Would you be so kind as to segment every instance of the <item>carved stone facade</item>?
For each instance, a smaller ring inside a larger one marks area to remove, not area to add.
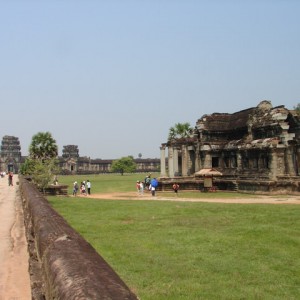
[[[63,146],[62,157],[58,157],[61,169],[66,174],[90,174],[107,173],[111,172],[112,159],[105,160],[101,159],[92,159],[88,157],[79,157],[79,150],[77,145],[67,145]],[[21,155],[21,146],[18,138],[13,136],[4,136],[2,140],[0,156],[0,172],[11,172],[18,173],[20,168],[21,164],[25,162],[26,157]],[[140,158],[135,160],[137,167],[136,172],[159,172],[160,168],[160,159],[144,159]]]
[[[19,140],[17,137],[7,135],[3,137],[1,145],[0,160],[0,171],[3,172],[9,172],[18,173],[21,164],[25,161],[24,157],[21,156],[21,148]]]
[[[299,190],[300,170],[300,119],[296,112],[283,106],[272,107],[271,101],[262,101],[258,106],[240,111],[232,114],[224,113],[216,113],[202,116],[196,123],[193,137],[169,141],[161,146],[161,159],[165,156],[166,149],[168,149],[168,161],[169,165],[168,174],[162,166],[162,177],[175,178],[179,176],[184,177],[192,176],[196,172],[205,168],[214,168],[223,173],[222,179],[218,179],[220,187],[226,188],[233,187],[240,189],[269,190],[265,185],[279,185],[284,181],[291,181],[294,186],[292,190]],[[258,183],[263,186],[258,187]]]
[[[107,173],[111,172],[111,167],[113,160],[109,159],[104,160],[102,159],[92,159],[88,157],[80,157],[78,147],[77,145],[68,145],[63,147],[63,152],[62,157],[59,158],[61,168],[64,174],[88,174]],[[137,168],[136,172],[159,172],[160,168],[160,159],[144,159],[141,158],[133,160],[137,163]]]

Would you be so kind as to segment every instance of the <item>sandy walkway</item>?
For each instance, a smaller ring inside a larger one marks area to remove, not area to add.
[[[155,200],[174,201],[197,202],[208,202],[229,203],[233,203],[256,204],[260,203],[265,204],[300,204],[300,196],[296,195],[284,195],[280,196],[278,195],[274,196],[270,196],[258,195],[254,197],[244,198],[235,197],[229,198],[218,198],[218,193],[214,194],[214,198],[207,198],[199,193],[199,198],[184,198],[184,192],[179,193],[178,197],[175,197],[173,193],[163,193],[157,192],[157,196],[152,197],[150,193],[146,191],[143,195],[139,195],[135,192],[125,192],[123,193],[118,192],[114,193],[109,193],[93,194],[89,196],[80,196],[85,197],[99,199],[125,200]]]
[[[25,229],[23,219],[23,213],[21,199],[19,196],[19,187],[15,184],[18,180],[17,175],[14,175],[14,186],[8,186],[8,177],[0,178],[0,300],[8,300],[12,299],[17,300],[27,300],[31,299],[30,279],[28,269],[28,259],[27,244],[25,236]]]

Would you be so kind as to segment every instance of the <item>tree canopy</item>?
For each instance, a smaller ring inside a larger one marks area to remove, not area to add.
[[[29,147],[29,155],[26,159],[20,170],[23,175],[30,175],[34,183],[40,188],[44,191],[55,175],[59,173],[59,166],[57,156],[58,152],[58,148],[55,141],[52,136],[50,132],[40,132],[32,137],[32,141]]]
[[[132,156],[126,156],[128,157],[123,157],[117,160],[114,160],[112,163],[112,171],[114,172],[118,172],[122,175],[125,173],[131,173],[135,171],[136,169],[136,164]]]
[[[300,103],[298,103],[295,107],[294,105],[294,110],[295,110],[298,112],[296,113],[300,115]]]
[[[193,128],[189,125],[191,124],[187,122],[185,123],[176,123],[175,126],[171,127],[170,126],[168,140],[170,140],[182,138],[186,138],[191,136],[193,131]]]
[[[29,147],[29,155],[31,159],[42,159],[42,160],[55,158],[58,154],[58,148],[55,140],[52,136],[50,132],[39,132],[32,137],[32,141]]]

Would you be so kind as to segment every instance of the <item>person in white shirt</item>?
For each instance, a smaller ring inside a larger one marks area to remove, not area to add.
[[[88,179],[86,184],[87,186],[88,195],[92,194],[91,193],[91,183]]]

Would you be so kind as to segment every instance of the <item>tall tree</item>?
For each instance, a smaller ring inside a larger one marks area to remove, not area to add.
[[[39,132],[32,137],[32,141],[29,148],[29,155],[31,159],[39,159],[44,160],[51,159],[57,157],[58,153],[58,148],[55,140],[52,136],[50,132]]]
[[[187,122],[185,123],[176,123],[175,126],[170,128],[169,130],[169,134],[168,139],[171,140],[175,139],[184,138],[190,137],[193,131],[193,128],[189,125],[191,124]]]
[[[32,137],[32,141],[29,147],[29,155],[24,163],[21,168],[21,173],[31,176],[35,184],[44,191],[50,182],[53,181],[53,177],[58,174],[59,170],[57,155],[58,155],[58,148],[55,140],[49,132],[40,132]]]
[[[295,107],[294,105],[294,110],[296,110],[298,115],[300,115],[300,103],[298,103]]]
[[[123,157],[117,160],[114,160],[112,163],[112,171],[114,172],[118,172],[122,175],[125,173],[131,173],[135,171],[136,169],[136,164],[132,156],[126,156],[128,157]]]

